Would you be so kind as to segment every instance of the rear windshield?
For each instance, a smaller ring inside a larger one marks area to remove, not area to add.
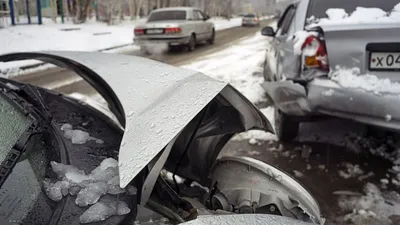
[[[151,13],[151,14],[148,20],[150,22],[154,21],[173,20],[186,20],[186,11],[180,10],[172,10],[170,11],[160,11]]]
[[[251,18],[256,17],[256,15],[254,14],[247,14],[245,15],[244,16],[244,17]]]
[[[370,7],[379,8],[385,11],[391,11],[394,7],[394,6],[400,2],[399,0],[311,0],[310,4],[308,9],[307,18],[314,16],[317,18],[325,18],[327,9],[334,8],[340,8],[344,9],[348,13],[355,11],[356,7],[360,6],[361,7]]]

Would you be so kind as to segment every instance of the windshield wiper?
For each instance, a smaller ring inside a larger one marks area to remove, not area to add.
[[[37,88],[29,85],[24,85],[17,87],[8,83],[5,84],[0,81],[0,88],[2,88],[2,93],[13,106],[19,110],[32,121],[30,125],[22,134],[12,148],[8,153],[3,161],[0,165],[0,187],[1,187],[22,155],[26,152],[28,142],[30,141],[31,137],[37,134],[42,134],[47,128],[52,121],[52,117],[41,96]]]

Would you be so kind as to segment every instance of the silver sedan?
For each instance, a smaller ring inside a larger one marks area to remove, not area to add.
[[[297,136],[300,122],[309,121],[317,116],[332,116],[349,119],[372,125],[400,131],[400,101],[398,88],[400,65],[400,46],[399,42],[400,30],[398,16],[399,0],[387,0],[383,1],[369,0],[303,0],[290,5],[285,11],[277,24],[277,29],[266,27],[262,30],[262,34],[272,38],[271,47],[267,51],[264,71],[264,75],[267,82],[262,85],[275,104],[275,129],[280,140],[291,140]]]
[[[134,32],[135,36],[133,41],[144,50],[155,47],[160,49],[160,46],[170,47],[171,46],[186,46],[189,52],[195,50],[196,44],[205,41],[213,45],[215,38],[215,27],[213,23],[209,21],[209,16],[205,14],[199,9],[190,7],[171,7],[169,8],[164,8],[155,10],[151,12],[146,23],[136,26]]]

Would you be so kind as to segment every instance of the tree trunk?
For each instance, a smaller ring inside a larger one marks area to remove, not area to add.
[[[136,11],[136,17],[137,19],[140,18],[140,14],[143,2],[143,0],[139,0],[138,4],[135,6],[137,6]]]
[[[77,12],[76,14],[74,23],[83,23],[85,22],[87,18],[87,14],[89,6],[92,2],[92,0],[78,0],[76,6],[77,4]]]

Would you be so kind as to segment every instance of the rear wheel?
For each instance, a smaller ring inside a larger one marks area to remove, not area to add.
[[[215,31],[213,28],[212,33],[212,35],[210,39],[206,41],[209,43],[207,44],[213,45],[215,42],[215,34],[216,36]]]
[[[277,136],[280,141],[290,141],[296,138],[297,134],[298,136],[300,122],[294,117],[288,115],[284,113],[276,107],[275,108],[275,113],[274,117],[275,127],[275,131]]]
[[[192,34],[187,45],[187,50],[190,52],[194,51],[196,47],[196,38],[194,34]]]

